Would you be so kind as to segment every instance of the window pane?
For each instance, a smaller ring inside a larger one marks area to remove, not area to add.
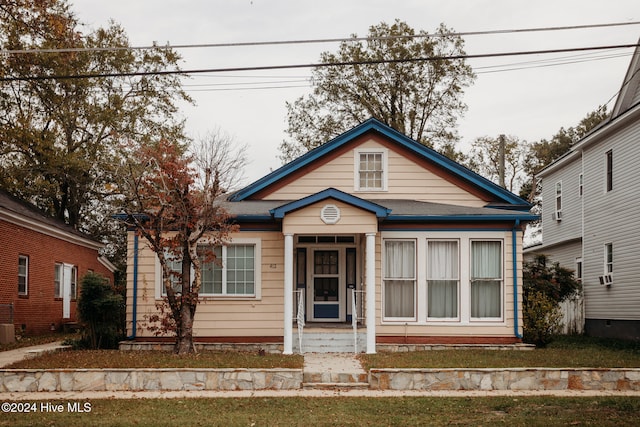
[[[452,279],[458,279],[458,241],[428,241],[428,258],[427,262],[428,268],[428,278],[437,280]]]
[[[255,249],[253,245],[231,245],[227,247],[226,270],[227,268],[227,294],[238,295],[249,295],[254,293],[254,251]]]
[[[499,281],[492,281],[487,280],[483,281],[476,281],[472,283],[471,290],[471,300],[472,298],[471,315],[474,318],[478,318],[487,317],[496,318],[501,316],[500,303],[501,302],[500,293],[501,286]]]
[[[385,241],[385,278],[411,279],[415,278],[415,241]]]
[[[458,306],[458,284],[457,280],[430,280],[428,283],[428,317],[454,318],[458,316],[457,310]]]
[[[414,281],[402,280],[387,280],[385,283],[385,317],[395,317],[410,318],[414,317],[414,297],[415,293],[414,286]]]
[[[471,272],[472,280],[479,279],[502,279],[501,266],[501,242],[497,241],[472,241],[472,259]]]

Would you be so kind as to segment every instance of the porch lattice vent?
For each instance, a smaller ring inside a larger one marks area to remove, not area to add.
[[[321,211],[321,218],[324,223],[329,224],[333,224],[337,223],[340,219],[340,210],[337,206],[333,205],[325,205]]]

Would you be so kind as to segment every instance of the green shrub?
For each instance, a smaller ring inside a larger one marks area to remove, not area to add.
[[[559,303],[580,292],[580,284],[573,275],[573,271],[562,267],[557,263],[551,263],[545,255],[537,255],[533,262],[523,264],[523,319],[524,341],[539,346],[545,346],[552,341],[554,336],[558,334],[562,321],[562,315],[559,308]]]
[[[535,291],[528,294],[527,300],[523,307],[524,335],[524,341],[540,347],[544,347],[553,340],[553,337],[557,335],[561,324],[562,316],[558,304],[542,292]]]
[[[77,305],[77,311],[79,319],[83,325],[82,338],[77,346],[94,349],[105,348],[117,348],[119,342],[123,337],[121,323],[121,313],[124,309],[123,304],[123,299],[109,283],[107,279],[97,274],[89,273],[82,279],[80,296]]]

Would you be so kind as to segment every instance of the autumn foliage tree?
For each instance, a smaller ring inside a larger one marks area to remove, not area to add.
[[[128,178],[123,184],[126,197],[123,209],[129,225],[134,227],[158,258],[163,274],[163,286],[167,303],[166,317],[155,319],[176,332],[175,352],[181,354],[195,351],[193,343],[193,326],[202,280],[202,262],[216,262],[213,248],[227,242],[235,228],[228,220],[228,215],[217,199],[225,189],[220,179],[223,169],[237,167],[243,163],[243,154],[236,151],[223,151],[217,159],[209,159],[208,164],[197,166],[194,157],[185,154],[181,146],[163,139],[158,144],[142,146],[135,154],[137,161],[128,165]],[[181,262],[181,270],[176,272],[172,268],[176,261]]]
[[[168,69],[179,69],[180,55],[166,47],[142,50],[131,49],[125,30],[115,22],[93,31],[82,25],[73,12],[68,0],[12,0],[0,2],[0,101],[0,186],[15,195],[36,204],[42,210],[76,228],[97,238],[103,238],[112,212],[113,184],[117,179],[119,154],[116,149],[122,141],[135,141],[142,144],[162,138],[177,140],[184,138],[183,123],[176,114],[178,102],[191,100],[182,89],[180,76],[153,74]]]

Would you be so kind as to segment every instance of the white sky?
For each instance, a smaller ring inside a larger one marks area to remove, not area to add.
[[[391,23],[398,17],[416,30],[434,31],[441,23],[458,32],[550,27],[640,21],[640,1],[636,0],[450,0],[180,0],[70,0],[74,11],[82,22],[93,28],[104,26],[112,19],[124,26],[132,46],[146,46],[155,42],[171,45],[336,38],[367,35],[369,26],[384,22]],[[630,60],[631,49],[614,52],[618,57],[603,59],[608,53],[589,53],[585,62],[490,73],[480,67],[509,64],[545,60],[556,57],[585,56],[579,53],[482,59],[469,62],[479,76],[463,97],[469,109],[459,123],[460,149],[480,136],[512,135],[529,142],[549,138],[562,127],[574,126],[589,112],[610,100],[619,90]],[[249,167],[245,174],[247,184],[280,166],[278,147],[286,135],[286,101],[291,102],[311,90],[305,79],[311,75],[309,69],[199,75],[185,82],[185,87],[198,104],[194,107],[185,106],[181,112],[187,120],[187,131],[193,138],[218,128],[232,136],[237,143],[249,145]],[[640,36],[640,25],[607,28],[466,37],[465,51],[470,54],[625,44],[636,43]],[[182,69],[193,69],[317,63],[321,51],[337,51],[338,43],[276,46],[193,49],[179,50],[184,59]],[[274,86],[303,86],[290,88],[264,89]]]

